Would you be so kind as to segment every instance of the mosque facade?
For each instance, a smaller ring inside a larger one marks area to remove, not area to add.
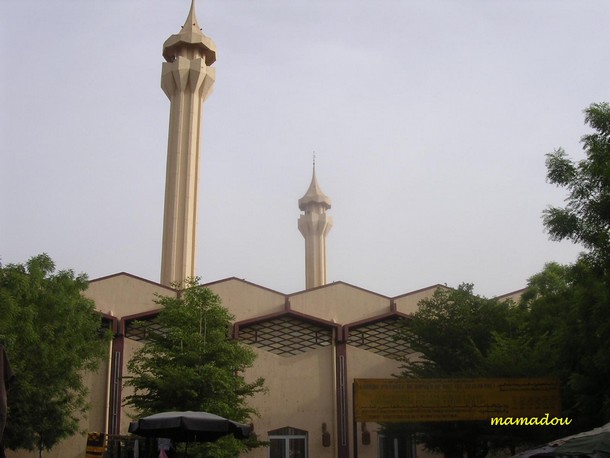
[[[223,304],[235,318],[232,337],[251,347],[257,355],[255,365],[245,374],[248,379],[264,378],[269,392],[253,398],[250,403],[260,414],[252,420],[258,439],[269,442],[270,446],[250,451],[248,457],[346,458],[350,457],[373,458],[423,456],[408,440],[382,437],[378,425],[353,422],[352,385],[355,378],[389,378],[400,371],[400,359],[410,351],[393,338],[401,324],[414,313],[420,300],[431,295],[440,284],[394,297],[389,297],[343,282],[326,283],[326,237],[332,225],[330,198],[323,193],[316,177],[315,164],[310,185],[298,203],[301,213],[297,225],[305,240],[306,289],[288,294],[232,277],[203,285],[220,296]],[[159,283],[124,272],[92,280],[86,295],[94,300],[106,326],[113,334],[106,361],[96,373],[87,374],[92,409],[81,424],[83,431],[125,435],[131,418],[122,403],[127,393],[121,381],[127,374],[127,363],[144,338],[134,325],[136,320],[154,320],[159,311],[155,300],[158,295],[175,296],[178,292],[170,285],[196,275],[195,261],[202,111],[204,101],[212,91],[215,77],[216,48],[212,40],[201,32],[193,3],[181,31],[167,39],[164,45],[161,85],[170,102],[170,113],[163,235],[161,277]],[[86,437],[76,435],[44,455],[50,458],[73,458],[85,456]],[[31,457],[34,453],[8,452],[9,458]]]

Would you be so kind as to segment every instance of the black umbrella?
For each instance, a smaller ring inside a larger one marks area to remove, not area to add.
[[[150,437],[169,438],[176,442],[212,442],[221,437],[232,434],[238,439],[247,438],[251,431],[251,427],[207,412],[199,412],[187,411],[185,412],[167,412],[151,415],[132,422],[129,426],[129,432],[144,437]]]

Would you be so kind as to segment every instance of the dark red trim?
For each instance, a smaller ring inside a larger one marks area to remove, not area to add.
[[[119,324],[120,331],[114,337],[112,342],[110,364],[110,394],[108,418],[108,423],[107,428],[108,434],[120,434],[121,418],[122,394],[122,380],[123,366],[124,344],[124,323],[122,320]]]
[[[347,392],[349,385],[347,378],[347,351],[345,342],[338,342],[335,347],[336,381],[336,405],[337,417],[336,421],[337,429],[336,433],[337,441],[337,458],[349,458],[349,432],[348,409],[348,399]]]

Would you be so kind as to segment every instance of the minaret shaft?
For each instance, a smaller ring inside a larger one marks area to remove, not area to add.
[[[300,215],[298,223],[298,227],[305,240],[305,256],[306,288],[309,289],[326,284],[326,237],[332,226],[332,218],[325,213],[311,213]]]
[[[181,282],[196,275],[195,270],[198,199],[198,184],[199,180],[202,106],[204,101],[211,92],[215,78],[215,69],[208,66],[205,60],[211,60],[210,65],[215,59],[215,49],[212,41],[200,32],[194,18],[194,8],[192,4],[187,22],[180,33],[172,36],[166,42],[163,53],[168,62],[163,63],[161,82],[161,86],[170,101],[170,111],[167,158],[165,201],[163,231],[161,283],[168,286]]]

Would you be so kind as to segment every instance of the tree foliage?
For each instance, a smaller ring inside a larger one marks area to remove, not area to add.
[[[587,256],[597,267],[610,268],[610,105],[606,103],[597,103],[585,110],[585,122],[593,129],[592,133],[583,136],[581,140],[585,150],[585,159],[575,162],[569,159],[565,151],[561,148],[547,155],[547,178],[549,182],[564,188],[568,191],[565,207],[550,207],[543,212],[544,224],[552,239],[557,240],[569,239],[584,246],[588,251]]]
[[[610,105],[606,103],[596,103],[585,109],[585,121],[593,131],[581,138],[586,158],[576,162],[570,159],[562,148],[547,156],[547,181],[567,189],[566,207],[550,207],[543,212],[544,224],[552,239],[559,240],[567,239],[583,245],[585,250],[574,265],[565,267],[562,289],[558,291],[548,290],[540,292],[527,303],[538,325],[546,326],[547,332],[552,333],[558,348],[559,359],[567,405],[574,416],[578,427],[597,426],[610,420],[610,348],[608,344],[610,337]],[[549,272],[546,268],[542,275],[548,277]]]
[[[482,297],[473,293],[473,284],[462,284],[457,289],[445,288],[438,288],[430,298],[423,299],[418,305],[418,310],[403,331],[401,337],[413,351],[421,355],[417,360],[405,359],[403,366],[403,375],[410,377],[466,377],[479,376],[486,371],[485,359],[493,342],[493,332],[507,332],[509,328],[509,303]]]
[[[196,280],[186,282],[177,297],[160,296],[156,302],[163,307],[155,322],[155,329],[146,323],[139,324],[147,331],[147,339],[127,364],[131,377],[126,379],[126,386],[133,388],[133,394],[126,397],[126,404],[133,407],[140,416],[166,411],[205,411],[247,424],[256,413],[247,403],[248,398],[264,390],[263,378],[247,382],[242,373],[254,363],[255,355],[253,351],[228,335],[233,317],[221,304],[220,298],[209,289],[199,286]],[[196,452],[189,446],[189,456],[214,457],[235,457],[243,450],[260,445],[256,440],[241,441],[231,438],[224,438],[215,443],[206,444]]]
[[[17,380],[8,395],[9,415],[4,437],[5,445],[12,449],[49,450],[61,440],[78,432],[79,419],[87,411],[87,390],[83,380],[84,371],[95,370],[107,350],[107,343],[100,334],[101,324],[100,316],[95,312],[93,301],[82,296],[87,287],[87,276],[81,275],[75,276],[71,270],[55,272],[55,265],[49,256],[44,254],[32,258],[25,264],[11,264],[0,267],[0,335],[4,342]]]
[[[564,414],[573,419],[572,430],[579,431],[597,426],[610,421],[610,350],[608,344],[610,337],[610,278],[592,266],[584,256],[574,264],[567,266],[548,264],[544,270],[530,279],[528,289],[521,299],[520,307],[526,314],[524,325],[525,330],[539,347],[545,346],[548,352],[546,363],[549,372],[559,377],[562,383],[562,401]]]
[[[510,333],[493,332],[493,343],[487,355],[486,364],[488,372],[500,377],[522,377],[559,376],[558,355],[565,350],[559,336],[563,334],[562,313],[566,301],[558,302],[556,298],[564,297],[571,287],[567,279],[569,267],[549,262],[543,271],[531,277],[526,288],[517,305],[510,308]]]
[[[470,378],[566,376],[566,370],[562,372],[560,355],[569,343],[561,339],[568,332],[558,332],[563,317],[563,303],[559,303],[549,296],[562,297],[571,286],[566,277],[569,268],[550,263],[544,271],[530,279],[529,288],[518,305],[512,301],[481,297],[474,294],[472,285],[464,284],[455,289],[440,288],[430,297],[420,301],[418,310],[404,328],[402,337],[419,357],[406,359],[400,376],[420,378]],[[387,434],[416,433],[416,439],[431,450],[442,453],[447,457],[467,456],[471,458],[485,456],[490,450],[514,450],[519,444],[541,442],[562,431],[550,428],[525,429],[517,427],[496,427],[481,421],[426,423],[383,427]]]
[[[472,284],[462,284],[457,289],[438,288],[432,297],[421,300],[417,311],[401,331],[401,337],[416,354],[416,359],[412,355],[404,360],[400,376],[410,378],[460,378],[496,376],[490,368],[489,359],[494,353],[496,343],[500,337],[510,335],[513,326],[511,302],[487,298],[474,294]],[[494,435],[495,431],[483,422],[461,422],[418,423],[405,425],[384,425],[384,432],[389,436],[416,432],[416,439],[430,450],[441,453],[446,457],[462,457],[466,454],[470,458],[485,456],[489,448],[502,448],[508,445],[504,430],[502,436]]]

